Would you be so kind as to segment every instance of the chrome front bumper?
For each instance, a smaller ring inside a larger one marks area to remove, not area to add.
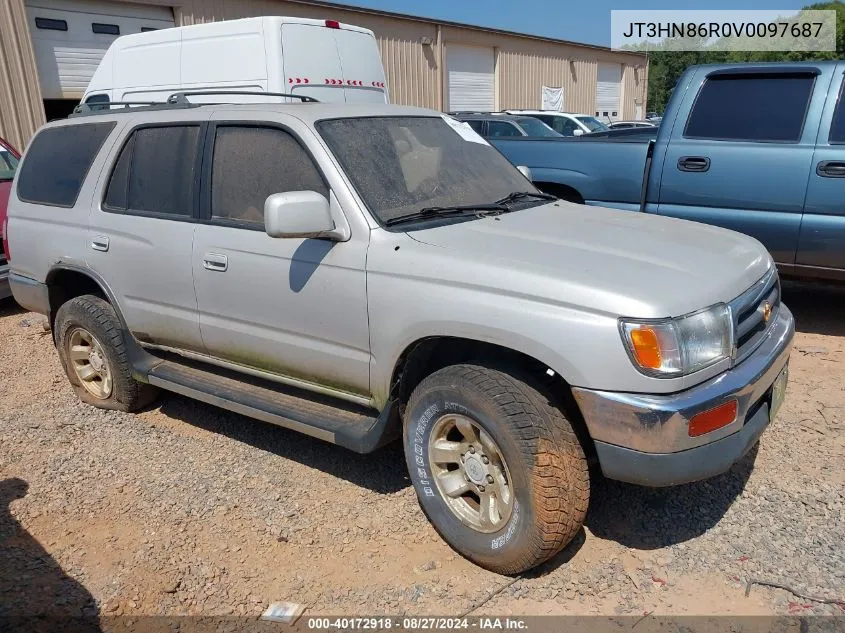
[[[705,478],[725,471],[750,448],[769,423],[769,403],[772,385],[787,363],[794,333],[794,319],[786,306],[781,304],[769,329],[757,349],[738,365],[708,381],[680,393],[655,395],[612,392],[573,388],[573,392],[595,444],[603,472],[610,478],[653,486],[671,485]],[[736,421],[702,436],[690,437],[688,431],[690,420],[696,415],[726,402],[736,397],[738,404]]]

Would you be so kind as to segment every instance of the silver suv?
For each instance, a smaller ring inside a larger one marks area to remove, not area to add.
[[[726,470],[755,444],[782,402],[793,326],[771,258],[756,240],[724,229],[649,215],[569,204],[541,193],[468,126],[433,111],[396,106],[306,103],[144,107],[81,115],[42,127],[23,158],[10,201],[11,287],[19,304],[49,316],[59,357],[80,400],[95,406],[132,412],[150,401],[159,387],[365,453],[401,436],[410,475],[424,512],[448,544],[479,565],[503,573],[518,573],[552,557],[578,533],[588,508],[591,460],[610,478],[653,487],[707,478]]]

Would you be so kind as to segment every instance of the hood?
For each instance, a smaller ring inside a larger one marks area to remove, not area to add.
[[[504,214],[407,233],[417,242],[442,249],[448,265],[429,267],[429,272],[445,282],[489,286],[506,292],[535,297],[611,315],[648,318],[678,316],[735,298],[759,279],[774,265],[768,252],[757,240],[733,231],[693,222],[634,212],[579,205],[561,201]]]

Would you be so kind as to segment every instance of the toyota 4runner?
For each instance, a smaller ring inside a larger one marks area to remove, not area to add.
[[[758,241],[735,232],[685,221],[572,204],[544,195],[468,126],[433,111],[398,106],[306,103],[196,106],[180,103],[81,114],[42,127],[24,155],[10,200],[11,288],[19,304],[48,316],[62,365],[80,400],[95,406],[132,412],[150,402],[158,388],[168,390],[365,453],[401,436],[409,472],[423,510],[446,542],[483,568],[518,574],[555,555],[578,533],[588,508],[590,459],[610,478],[651,486],[679,484],[723,473],[755,444],[783,401],[793,325],[771,257]]]

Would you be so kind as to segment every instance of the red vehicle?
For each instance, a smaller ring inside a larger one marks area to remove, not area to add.
[[[0,300],[11,296],[8,280],[8,269],[9,249],[6,241],[7,223],[7,206],[13,179],[19,162],[20,154],[4,139],[0,138]]]

